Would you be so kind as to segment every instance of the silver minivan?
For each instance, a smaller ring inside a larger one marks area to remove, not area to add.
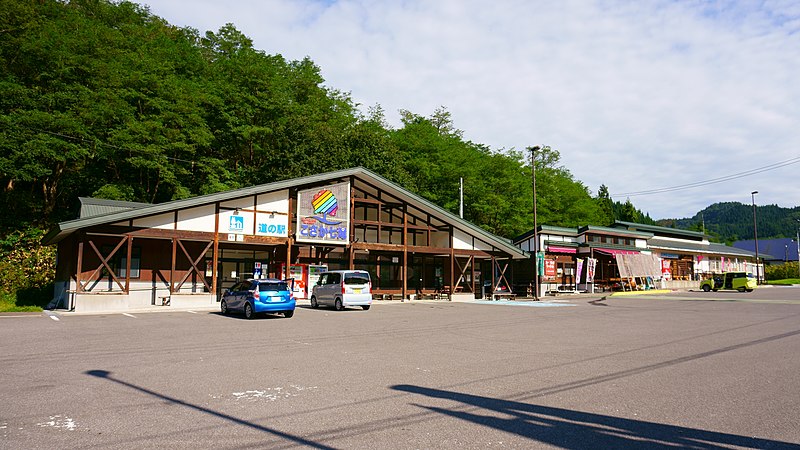
[[[312,308],[317,308],[321,305],[334,306],[337,311],[349,306],[361,306],[364,310],[368,310],[372,304],[371,281],[369,272],[361,270],[337,270],[323,273],[317,283],[313,288],[310,301]]]

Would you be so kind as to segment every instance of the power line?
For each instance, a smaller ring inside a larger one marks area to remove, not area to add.
[[[800,157],[793,158],[757,168],[712,179],[668,187],[639,191],[615,194],[616,197],[627,197],[657,194],[695,188],[723,182],[737,179],[773,170],[800,162]]]

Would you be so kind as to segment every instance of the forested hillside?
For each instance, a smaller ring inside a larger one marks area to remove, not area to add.
[[[77,217],[79,195],[142,202],[161,202],[361,165],[454,212],[458,211],[459,177],[464,177],[465,218],[490,231],[509,238],[531,229],[533,220],[530,156],[526,149],[494,149],[485,144],[466,141],[445,107],[426,113],[403,111],[400,128],[389,127],[379,104],[362,110],[350,97],[345,86],[325,86],[319,67],[309,59],[293,61],[255,49],[250,39],[231,25],[207,33],[173,26],[138,4],[103,0],[46,1],[8,0],[0,12],[0,203],[0,260],[9,267],[30,266],[7,256],[24,241],[30,245],[52,224]],[[560,151],[547,147],[537,153],[537,186],[539,223],[558,226],[607,224],[616,219],[633,221],[650,220],[630,203],[613,202],[604,188],[595,196],[560,163]]]
[[[738,240],[749,240],[754,238],[753,207],[739,202],[714,203],[691,218],[658,220],[659,225],[700,231],[704,230],[711,236],[720,242],[731,243]],[[783,208],[776,205],[756,206],[756,215],[759,238],[791,238],[796,236],[797,229],[800,224],[800,207],[790,208]]]

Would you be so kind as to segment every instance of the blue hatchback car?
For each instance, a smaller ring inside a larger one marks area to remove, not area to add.
[[[257,313],[281,313],[284,317],[289,318],[293,316],[296,304],[291,292],[291,280],[287,281],[275,279],[250,279],[236,284],[223,293],[220,304],[222,314],[227,314],[234,311],[242,311],[247,319],[252,319]]]

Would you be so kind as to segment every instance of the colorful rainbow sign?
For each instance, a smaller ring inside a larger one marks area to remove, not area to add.
[[[338,245],[346,245],[350,239],[350,184],[346,182],[340,183],[298,191],[297,198],[297,217],[296,242],[304,242]]]
[[[319,214],[335,216],[338,209],[338,202],[336,198],[330,190],[325,189],[318,192],[313,198],[312,203],[315,214]]]

